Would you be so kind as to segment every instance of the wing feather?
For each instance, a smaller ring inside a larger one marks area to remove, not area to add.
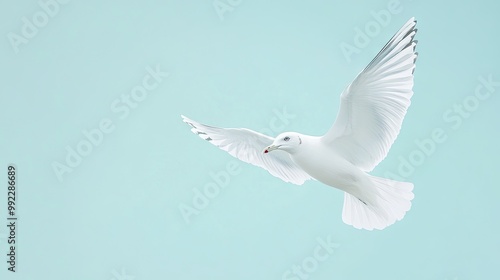
[[[312,179],[308,174],[292,161],[288,153],[280,151],[264,154],[263,151],[266,147],[272,144],[274,140],[273,138],[251,130],[243,128],[220,128],[201,124],[184,116],[181,116],[184,122],[188,124],[192,127],[191,131],[212,144],[227,152],[231,155],[243,161],[260,167],[265,169],[271,174],[287,182],[299,185],[303,184],[307,180]]]
[[[411,18],[389,41],[369,64],[341,94],[341,105],[336,121],[327,133],[322,137],[322,141],[331,145],[349,161],[364,171],[370,171],[385,158],[400,131],[401,125],[411,101],[410,100],[413,94],[413,75],[417,54],[415,50],[417,42],[414,38],[417,31],[415,18]]]

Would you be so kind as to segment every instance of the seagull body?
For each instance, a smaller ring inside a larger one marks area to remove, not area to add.
[[[325,144],[320,137],[316,137],[299,134],[297,136],[301,140],[300,149],[290,150],[288,151],[293,162],[313,178],[327,185],[332,186],[349,193],[362,201],[370,201],[370,196],[368,196],[364,187],[366,183],[370,182],[366,180],[367,175],[361,171],[355,166],[344,158],[336,151],[335,147]],[[289,136],[291,133],[287,133]]]
[[[358,229],[382,229],[402,219],[411,206],[413,184],[373,176],[368,173],[384,159],[399,133],[403,119],[410,104],[410,100],[413,94],[413,75],[417,54],[415,50],[417,41],[413,40],[416,33],[416,21],[412,17],[389,41],[370,63],[341,94],[341,106],[335,122],[324,136],[311,136],[293,132],[282,133],[275,138],[244,128],[220,128],[201,124],[182,115],[183,121],[192,126],[191,131],[242,161],[267,169],[273,175],[293,184],[302,185],[305,181],[314,179],[345,192],[342,220]]]

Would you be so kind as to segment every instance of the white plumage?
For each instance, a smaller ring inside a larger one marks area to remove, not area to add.
[[[310,179],[315,179],[335,188],[345,191],[345,197],[342,217],[344,222],[360,229],[382,229],[402,219],[411,206],[413,184],[376,177],[365,173],[370,171],[385,158],[399,132],[413,93],[413,75],[417,55],[415,48],[416,21],[412,17],[389,41],[369,64],[342,93],[340,109],[335,122],[326,134],[320,137],[304,135],[296,132],[285,132],[273,138],[251,130],[242,128],[219,128],[200,124],[182,115],[183,121],[192,126],[192,131],[233,156],[243,161],[263,168],[284,181],[300,185]]]

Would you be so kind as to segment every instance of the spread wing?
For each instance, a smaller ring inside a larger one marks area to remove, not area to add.
[[[313,179],[308,174],[292,161],[288,153],[280,151],[264,154],[263,151],[266,147],[272,144],[274,140],[273,138],[251,130],[243,128],[219,128],[201,124],[182,115],[183,121],[192,127],[191,131],[214,145],[227,152],[231,155],[245,162],[264,168],[271,174],[287,182],[299,185],[303,184],[306,180]]]
[[[334,147],[348,160],[359,168],[365,171],[370,171],[385,158],[391,146],[399,133],[403,119],[410,104],[410,99],[413,94],[413,75],[417,54],[415,50],[417,41],[413,40],[417,30],[415,18],[411,18],[390,40],[370,63],[341,94],[341,105],[336,121],[327,133],[322,137],[322,141]]]

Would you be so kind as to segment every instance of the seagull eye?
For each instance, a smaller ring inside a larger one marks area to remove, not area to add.
[[[285,136],[283,140],[285,141],[289,141],[290,139],[290,137],[286,136],[286,138]]]

